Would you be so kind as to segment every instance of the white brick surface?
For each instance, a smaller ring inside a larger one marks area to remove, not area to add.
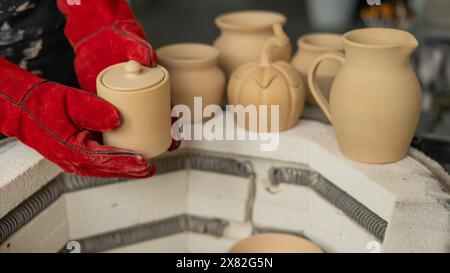
[[[281,230],[290,231],[296,233],[302,232],[305,226],[306,218],[305,219],[306,213],[292,208],[285,207],[268,204],[267,203],[255,202],[254,206],[253,219],[253,223],[259,228],[264,228]]]
[[[119,229],[133,226],[140,223],[145,223],[169,217],[186,213],[186,176],[185,172],[175,172],[177,173],[166,174],[143,180],[126,182],[122,183],[75,192],[66,195],[71,235],[72,238],[82,238]]]
[[[218,218],[227,220],[238,221],[245,221],[247,218],[247,201],[245,200],[226,198],[219,198],[204,194],[188,193],[188,208],[189,214],[199,216],[213,218]]]
[[[316,193],[311,190],[308,194],[308,209],[304,231],[305,236],[316,242],[318,244],[325,250],[329,252],[356,252],[363,253],[367,252],[366,246],[370,243],[378,240],[370,234],[342,212],[322,198]]]
[[[389,222],[383,250],[387,252],[437,252],[448,251],[450,214],[448,206],[449,194],[444,192],[432,169],[419,163],[414,155],[396,163],[385,165],[370,165],[353,162],[343,157],[338,149],[333,127],[312,121],[302,120],[297,127],[280,135],[280,146],[276,152],[260,152],[260,142],[244,141],[199,141],[185,142],[184,146],[191,150],[198,150],[228,154],[243,160],[251,160],[257,175],[257,186],[252,220],[258,227],[301,232],[328,251],[347,252],[365,252],[366,245],[373,237],[338,210],[319,197],[308,188],[281,184],[272,194],[265,190],[268,185],[267,171],[273,166],[309,166],[380,216]],[[194,251],[206,250],[221,251],[239,237],[247,235],[249,199],[252,193],[252,185],[249,179],[197,171],[182,171],[159,176],[143,181],[136,181],[85,190],[66,195],[8,240],[12,244],[6,249],[2,244],[0,251],[55,251],[64,239],[75,239],[185,213],[207,217],[226,219],[236,224],[226,229],[224,241],[190,234],[175,236],[126,248],[130,251],[142,249],[153,251],[189,251],[192,244]],[[30,149],[19,143],[13,143],[14,148],[0,150],[0,218],[39,189],[60,172],[58,168]],[[67,199],[67,217],[65,203]]]
[[[104,253],[186,253],[189,251],[188,242],[188,233],[183,233],[158,239],[139,243],[107,251]]]
[[[246,221],[247,217],[248,199],[250,188],[250,179],[214,173],[191,170],[188,176],[188,189],[187,202],[188,212],[191,214],[205,217],[218,218],[236,221]]]
[[[4,216],[11,210],[17,206],[46,184],[60,173],[61,169],[52,163],[45,159],[35,151],[16,141],[9,143],[7,149],[0,151],[0,219]]]
[[[394,211],[394,216],[390,219],[383,249],[386,252],[415,252],[419,253],[424,252],[450,252],[449,238],[450,230],[450,218],[446,206],[444,202],[437,202],[429,198],[417,199],[416,197],[403,200],[399,200]]]
[[[237,241],[251,236],[253,231],[253,227],[250,222],[240,223],[242,222],[234,222],[230,221],[228,226],[225,228],[223,237],[232,240]]]
[[[45,238],[40,242],[39,246],[41,251],[48,253],[56,253],[60,251],[61,249],[65,248],[65,246],[70,239],[69,228],[69,224],[65,221]]]
[[[185,146],[191,149],[200,149],[210,152],[231,153],[235,156],[241,156],[267,159],[271,161],[288,161],[306,165],[318,172],[338,187],[353,197],[381,217],[389,222],[389,227],[386,235],[385,250],[389,251],[411,249],[408,251],[441,251],[448,248],[449,236],[448,221],[450,213],[448,207],[439,209],[437,213],[429,213],[429,198],[435,203],[440,199],[449,201],[450,195],[442,190],[449,177],[441,173],[437,174],[433,166],[417,156],[416,152],[412,150],[409,156],[403,160],[392,164],[382,165],[373,165],[357,163],[343,157],[339,150],[333,128],[317,122],[305,120],[301,120],[298,126],[286,132],[280,133],[280,145],[276,152],[260,152],[260,142],[250,141],[235,141],[219,142],[193,141],[187,142]],[[285,222],[281,219],[293,214],[275,205],[257,201],[255,205],[255,221],[265,225],[276,220],[278,225],[291,228],[302,225],[301,221],[289,219]],[[404,200],[408,200],[406,208],[400,209],[399,204],[404,204]],[[421,211],[413,215],[408,212],[416,209]],[[264,179],[258,178],[259,182],[264,182]],[[426,217],[432,214],[436,217]],[[264,215],[264,211],[270,211]],[[354,248],[360,250],[359,246]],[[439,177],[440,181],[435,178]]]
[[[4,243],[0,247],[0,253],[8,253],[47,252],[55,252],[60,250],[69,239],[69,233],[67,220],[65,199],[61,198],[56,202],[54,203],[36,217],[19,231],[13,235]]]
[[[224,253],[228,251],[235,242],[234,240],[223,239],[212,236],[186,232],[183,233],[158,239],[122,247],[104,252],[107,253]]]
[[[267,190],[262,184],[258,184],[257,188],[256,197],[256,202],[270,204],[270,205],[284,207],[297,210],[300,212],[306,212],[308,204],[307,195],[310,190],[308,187],[304,187],[291,185],[282,184],[276,188],[276,192],[272,193]]]
[[[188,237],[189,253],[224,253],[228,252],[230,248],[234,245],[236,241],[223,238],[213,237],[215,236],[204,235],[192,233],[188,233]]]
[[[187,191],[188,187],[187,182],[187,171],[180,171],[174,173],[166,174],[155,177],[158,182],[145,184],[142,193],[140,201],[141,201],[141,206],[139,222],[144,223],[166,218],[187,213]]]
[[[189,183],[188,186],[189,193],[203,194],[212,196],[218,198],[227,198],[245,200],[248,198],[250,183],[249,179],[234,176],[215,173],[192,170],[189,173],[188,179]]]
[[[280,145],[276,152],[263,152],[259,150],[260,143],[256,141],[229,141],[223,142],[191,141],[186,143],[186,147],[245,156],[306,164],[323,175],[343,190],[347,192],[385,219],[389,219],[397,198],[404,196],[416,195],[420,196],[425,194],[425,188],[431,189],[429,184],[435,185],[432,191],[439,191],[437,181],[431,178],[432,182],[430,183],[430,172],[411,157],[397,163],[385,165],[371,165],[354,162],[343,157],[340,153],[332,127],[314,121],[302,120],[296,128],[280,134]]]

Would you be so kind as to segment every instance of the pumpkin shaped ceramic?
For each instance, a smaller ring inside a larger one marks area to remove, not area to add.
[[[269,126],[266,130],[259,128],[260,122],[258,122],[256,131],[265,132],[269,132],[284,131],[293,128],[298,122],[304,108],[306,94],[305,90],[305,86],[300,74],[291,64],[283,61],[273,61],[273,53],[275,48],[284,47],[290,42],[288,37],[284,33],[280,24],[276,24],[274,28],[275,37],[271,38],[265,45],[259,63],[248,63],[238,68],[231,76],[228,88],[228,95],[229,103],[233,105],[244,105],[242,106],[257,105],[259,114],[260,106],[268,106],[267,117],[258,116],[258,121],[262,118],[267,118]],[[279,113],[278,128],[271,127],[271,106],[279,105]],[[246,130],[255,131],[253,128],[249,128],[249,123],[247,119],[246,124]]]

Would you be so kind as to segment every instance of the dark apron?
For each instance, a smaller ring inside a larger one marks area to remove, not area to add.
[[[73,64],[74,55],[71,47],[64,35],[65,18],[57,8],[55,0],[0,0],[0,56],[12,62],[33,73],[49,80],[74,87],[78,87],[78,85],[74,71]]]
[[[73,50],[64,35],[64,29],[65,19],[57,8],[55,0],[0,0],[0,57],[3,57],[29,71],[46,79],[68,85],[77,86],[77,83],[73,67]]]

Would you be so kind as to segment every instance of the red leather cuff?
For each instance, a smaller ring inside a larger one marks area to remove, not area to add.
[[[70,1],[64,0],[57,0],[58,7],[65,16],[67,21],[65,31],[66,35],[73,46],[75,46],[81,40],[104,28],[107,28],[113,25],[116,21],[123,20],[135,20],[135,17],[125,0],[82,0],[79,5],[74,4]]]
[[[20,103],[22,99],[26,96],[27,92],[37,85],[45,80],[41,79],[41,78],[30,73],[24,73],[25,71],[16,65],[10,62],[3,58],[0,58],[0,65],[1,71],[0,84],[1,88],[0,92],[2,93],[4,97],[8,97],[15,102]]]

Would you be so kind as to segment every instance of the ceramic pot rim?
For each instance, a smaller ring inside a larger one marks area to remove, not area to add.
[[[105,74],[111,69],[125,65],[127,63],[119,63],[106,68],[99,73],[96,80],[97,88],[100,86],[112,92],[125,94],[123,95],[128,96],[129,93],[138,94],[150,92],[159,91],[161,87],[165,85],[170,79],[170,75],[167,69],[160,65],[156,66],[164,72],[164,78],[157,84],[153,86],[146,88],[139,89],[133,90],[127,90],[113,89],[104,84],[103,79]]]
[[[298,46],[309,50],[322,51],[344,51],[344,41],[342,35],[334,33],[311,33],[313,34],[308,34],[303,36],[298,39]],[[314,38],[320,38],[329,40],[331,43],[329,45],[324,43],[322,44],[316,43],[312,43],[307,40],[310,40]],[[341,45],[337,45],[337,41],[341,43]]]
[[[161,47],[157,51],[157,55],[159,60],[161,61],[163,65],[176,67],[187,66],[191,67],[196,66],[209,66],[218,63],[219,55],[219,51],[215,48],[207,44],[195,43],[179,43],[177,44],[173,44]]]
[[[419,46],[417,39],[410,33],[406,31],[397,29],[389,28],[364,28],[353,30],[348,32],[343,35],[344,39],[344,44],[347,45],[360,48],[373,49],[385,49],[399,47],[410,46],[415,48]],[[358,40],[355,36],[362,33],[366,34],[370,32],[373,34],[369,37],[379,37],[381,32],[389,32],[399,40],[391,43],[362,42]]]
[[[257,234],[237,242],[234,246],[232,246],[229,252],[232,253],[247,253],[250,251],[258,251],[258,246],[255,246],[255,244],[264,242],[265,243],[270,242],[279,241],[279,245],[276,245],[276,247],[284,246],[284,248],[288,247],[301,254],[301,249],[309,250],[310,253],[323,253],[319,246],[308,240],[302,237],[281,233],[264,233],[260,234]],[[261,249],[260,253],[264,252]],[[244,252],[240,251],[244,249]]]
[[[262,10],[246,10],[240,11],[226,13],[221,15],[215,19],[215,23],[219,28],[223,30],[246,31],[272,30],[274,24],[279,23],[283,25],[286,24],[287,19],[285,15],[274,11]],[[269,16],[273,19],[262,22],[259,24],[241,24],[232,22],[232,18],[239,16],[245,16],[258,15],[264,15]]]

